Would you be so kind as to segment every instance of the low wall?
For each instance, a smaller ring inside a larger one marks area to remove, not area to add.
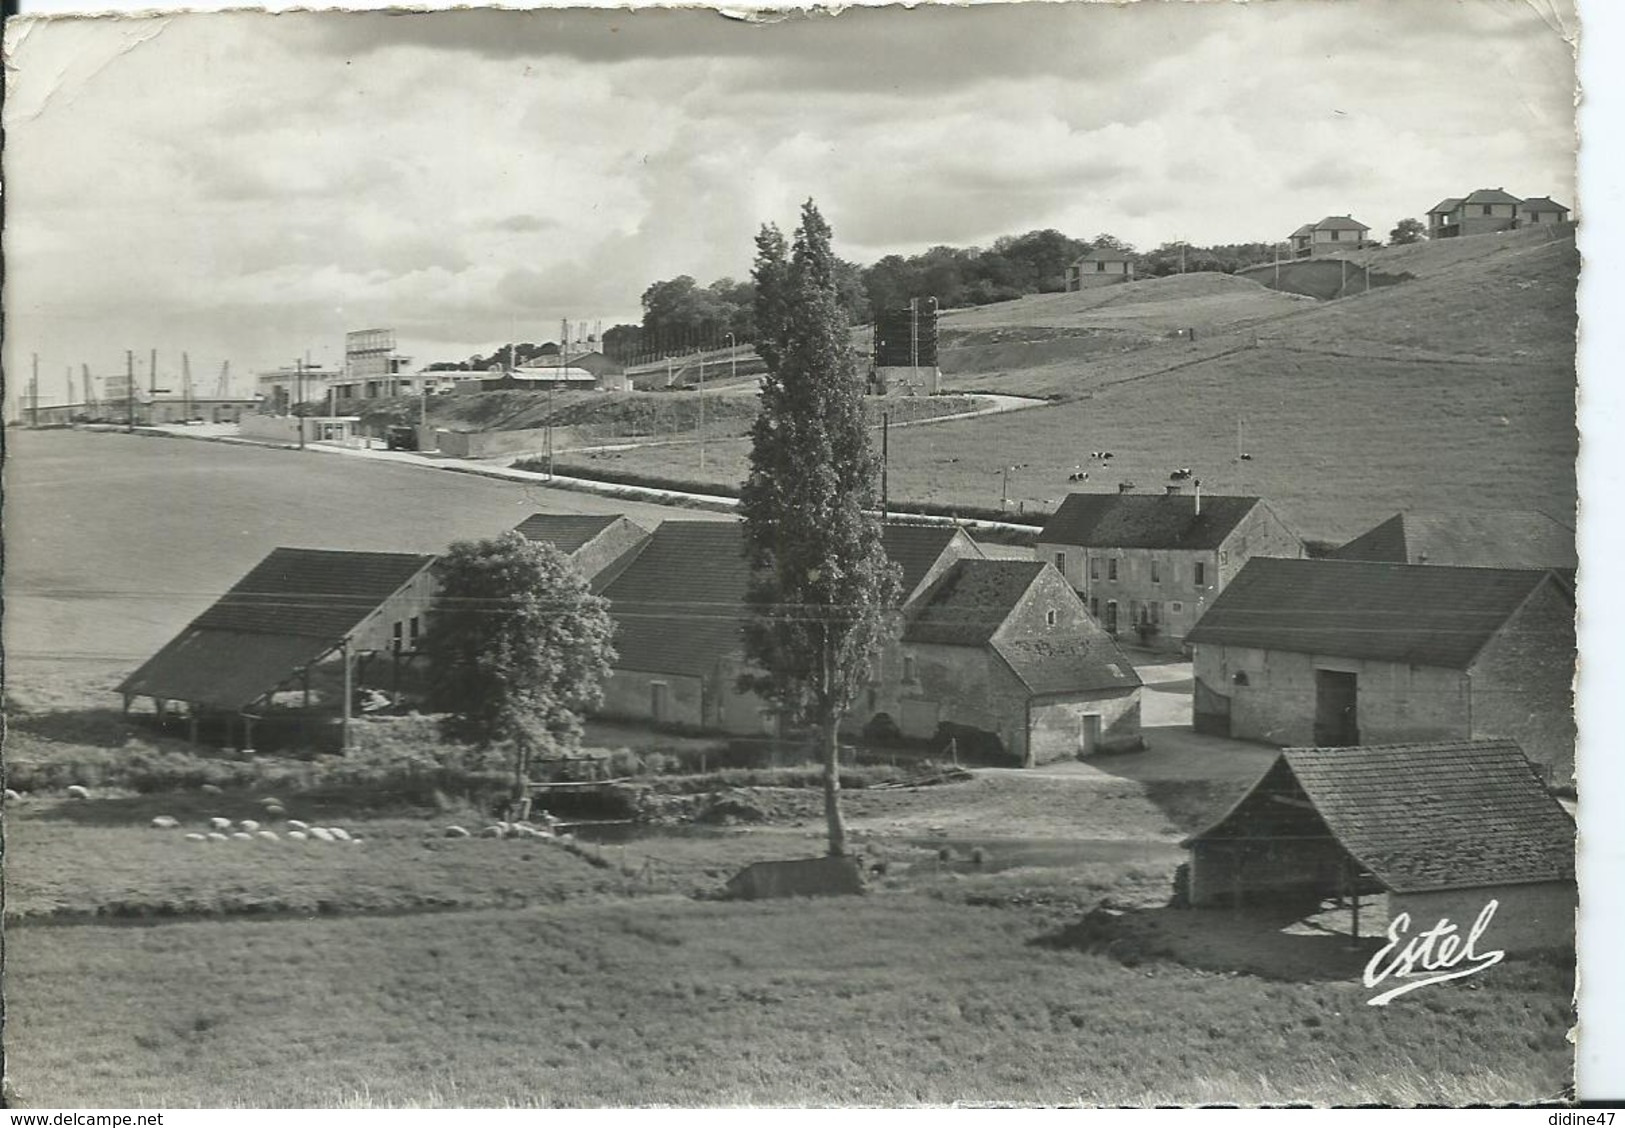
[[[246,414],[239,421],[239,434],[246,438],[293,443],[299,442],[298,420],[293,417]]]

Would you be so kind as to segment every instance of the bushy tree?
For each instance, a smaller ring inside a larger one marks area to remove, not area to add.
[[[890,630],[899,576],[883,550],[877,507],[877,465],[865,420],[862,385],[838,295],[837,261],[831,249],[831,229],[808,200],[787,259],[784,236],[769,225],[757,236],[756,284],[757,350],[767,363],[758,418],[752,428],[750,468],[739,502],[752,576],[747,594],[750,616],[745,629],[746,653],[761,672],[741,677],[741,685],[777,704],[786,719],[815,727],[821,745],[829,853],[838,857],[847,851],[840,805],[837,725],[868,676],[870,657]]]
[[[1407,218],[1399,221],[1397,225],[1391,230],[1389,239],[1390,245],[1403,245],[1421,242],[1427,237],[1427,229],[1417,218]]]
[[[515,799],[524,798],[531,762],[538,752],[569,751],[580,744],[584,712],[599,704],[602,684],[614,659],[607,601],[591,594],[586,582],[570,560],[552,545],[532,541],[511,530],[492,540],[455,542],[435,566],[439,587],[424,642],[430,659],[430,693],[435,707],[453,715],[466,733],[485,746],[501,745],[511,748]]]

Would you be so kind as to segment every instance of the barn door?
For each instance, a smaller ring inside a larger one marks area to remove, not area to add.
[[[1084,714],[1079,718],[1080,724],[1078,740],[1078,756],[1089,757],[1099,750],[1101,739],[1102,719],[1099,714]]]
[[[1108,633],[1115,636],[1118,628],[1118,603],[1114,600],[1108,600],[1106,604],[1106,611],[1105,628]]]
[[[1357,718],[1357,675],[1349,672],[1316,669],[1315,673],[1316,687],[1316,711],[1314,733],[1316,746],[1337,747],[1357,745],[1359,741]]]

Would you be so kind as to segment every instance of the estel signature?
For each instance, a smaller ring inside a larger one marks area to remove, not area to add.
[[[1391,979],[1405,981],[1367,1000],[1369,1006],[1382,1006],[1398,996],[1426,985],[1473,975],[1501,961],[1506,953],[1500,949],[1479,954],[1476,945],[1487,929],[1498,907],[1498,900],[1490,900],[1463,939],[1455,925],[1443,917],[1432,927],[1412,937],[1406,938],[1411,926],[1411,914],[1401,913],[1394,917],[1387,930],[1388,941],[1367,963],[1362,979],[1367,988],[1376,988]]]

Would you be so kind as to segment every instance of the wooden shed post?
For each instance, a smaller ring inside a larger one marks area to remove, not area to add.
[[[341,645],[343,672],[343,701],[341,719],[341,751],[348,751],[350,744],[350,727],[352,712],[352,674],[350,642],[347,636]]]

